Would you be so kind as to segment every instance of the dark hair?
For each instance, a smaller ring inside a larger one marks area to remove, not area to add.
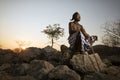
[[[71,20],[74,20],[77,16],[79,13],[77,12],[76,11],[73,15]]]

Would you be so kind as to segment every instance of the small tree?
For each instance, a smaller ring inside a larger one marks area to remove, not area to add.
[[[53,47],[54,41],[55,38],[56,40],[63,36],[64,34],[64,29],[60,27],[60,24],[55,24],[52,26],[50,25],[46,27],[47,28],[42,31],[42,32],[48,35],[48,38],[52,39],[51,40],[51,45],[52,43],[51,47]]]
[[[106,23],[103,28],[104,30],[104,36],[102,37],[102,41],[105,45],[115,47],[116,46],[120,46],[120,19],[119,21],[110,23]]]

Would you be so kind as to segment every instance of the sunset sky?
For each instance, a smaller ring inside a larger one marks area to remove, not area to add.
[[[101,27],[105,22],[109,22],[113,21],[120,20],[120,0],[0,0],[0,45],[2,45],[2,48],[8,48],[12,49],[18,47],[16,41],[23,41],[30,42],[32,43],[28,46],[38,47],[42,48],[48,45],[52,45],[48,42],[50,41],[44,33],[41,33],[42,30],[47,26],[50,24],[52,25],[58,23],[56,24],[60,24],[61,27],[65,29],[65,33],[64,36],[59,39],[55,45],[55,48],[59,48],[61,44],[65,44],[65,45],[69,46],[67,38],[68,38],[68,24],[74,12],[79,12],[81,16],[81,19],[80,24],[82,24],[86,30],[90,35],[97,35],[99,40],[94,44],[101,44],[101,38],[103,34]]]

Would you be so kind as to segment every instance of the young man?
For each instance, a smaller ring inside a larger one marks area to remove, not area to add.
[[[73,15],[71,21],[73,22],[69,22],[69,38],[68,38],[70,46],[70,49],[75,52],[81,52],[82,50],[82,43],[81,34],[84,34],[82,35],[86,38],[85,39],[89,40],[90,38],[89,34],[87,33],[86,32],[82,25],[80,24],[79,23],[79,22],[81,18],[79,13],[77,12],[76,11]]]

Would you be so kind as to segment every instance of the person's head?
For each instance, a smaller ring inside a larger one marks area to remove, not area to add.
[[[76,11],[73,15],[71,20],[78,21],[80,21],[81,17],[79,13],[77,12]]]

